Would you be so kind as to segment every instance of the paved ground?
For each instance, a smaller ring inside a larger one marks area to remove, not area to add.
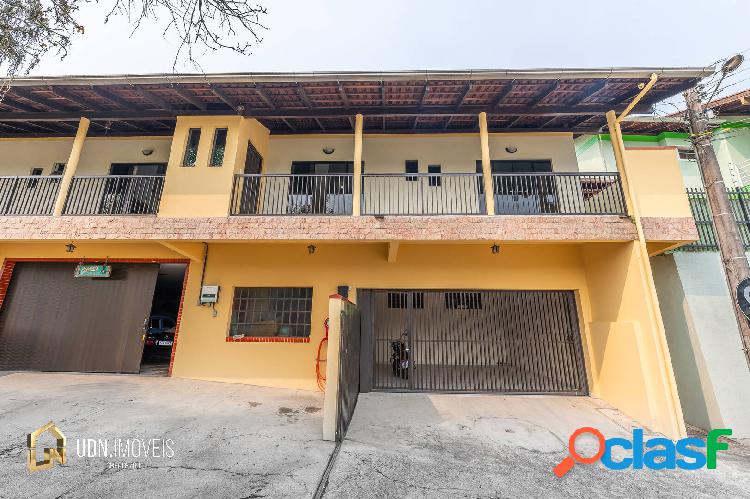
[[[33,497],[95,498],[106,497],[312,497],[334,446],[321,440],[322,396],[316,393],[146,376],[22,373],[0,375],[0,498]],[[633,422],[595,399],[576,397],[391,394],[361,394],[355,416],[332,471],[325,498],[485,497],[651,497],[750,496],[750,448],[731,444],[732,451],[720,454],[717,471],[607,471],[599,465],[578,466],[562,480],[552,476],[551,469],[564,456],[568,434],[583,424],[599,427],[607,436],[627,436]],[[68,438],[68,463],[30,475],[26,470],[25,434],[53,419]],[[174,456],[167,456],[166,447],[152,451],[155,455],[113,459],[107,456],[79,456],[79,439],[104,439],[113,453],[116,442],[170,439]],[[112,469],[109,462],[141,463],[140,469]],[[587,443],[582,441],[579,450],[585,454]]]
[[[597,427],[607,436],[628,436],[634,423],[596,399],[577,397],[526,396],[500,397],[461,395],[385,394],[360,394],[355,415],[330,477],[326,497],[388,498],[429,497],[750,497],[750,449],[730,442],[730,452],[720,453],[717,470],[683,471],[609,471],[600,465],[578,466],[562,479],[556,478],[550,470],[565,456],[568,436],[578,427],[588,425]],[[582,437],[578,448],[583,454],[587,446]]]
[[[63,497],[67,498],[138,497],[311,497],[327,463],[334,444],[321,441],[322,417],[322,395],[310,392],[270,389],[238,384],[227,384],[144,376],[19,373],[0,376],[0,497]],[[77,457],[76,439],[107,439],[110,453],[114,450],[114,439],[171,439],[174,457],[167,457],[166,445],[160,450],[154,446],[152,453],[162,457],[132,457],[116,461],[141,462],[142,469],[109,469],[110,457]],[[30,474],[26,470],[26,434],[51,420],[57,423],[67,437],[68,459],[66,465]]]

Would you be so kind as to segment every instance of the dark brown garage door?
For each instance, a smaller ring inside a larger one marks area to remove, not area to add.
[[[587,389],[574,294],[570,291],[375,290],[357,293],[363,316],[362,390],[529,393],[587,394]]]
[[[139,373],[143,345],[142,338],[144,321],[149,314],[158,272],[158,264],[112,264],[111,278],[74,278],[75,263],[16,263],[5,301],[0,312],[0,370],[11,370],[115,372]]]

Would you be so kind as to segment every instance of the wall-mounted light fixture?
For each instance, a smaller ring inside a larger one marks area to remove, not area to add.
[[[505,150],[506,152],[512,154],[516,153],[518,150],[518,148],[514,146],[509,146],[505,148]]]
[[[66,251],[66,252],[71,253],[75,252],[76,246],[71,242],[65,245]]]
[[[496,243],[491,246],[491,250],[492,254],[498,254],[500,251],[500,247]]]
[[[316,250],[316,246],[311,244],[307,246],[308,252],[310,255],[314,254]]]
[[[151,148],[145,148],[141,151],[144,156],[150,156],[155,151]]]
[[[329,155],[335,152],[335,148],[331,147],[324,147],[322,150],[323,153],[327,155]]]

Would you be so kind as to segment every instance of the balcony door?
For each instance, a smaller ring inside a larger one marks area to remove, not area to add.
[[[340,161],[326,162],[293,161],[291,167],[291,176],[289,186],[287,211],[292,214],[346,214],[352,212],[352,184],[353,162]]]
[[[243,214],[258,214],[261,201],[261,184],[262,180],[260,176],[263,166],[263,158],[252,143],[248,142],[247,150],[243,172],[246,175],[252,175],[252,176],[238,178],[242,183],[241,188],[239,212]]]
[[[550,175],[535,175],[539,174],[552,173],[552,164],[550,160],[491,160],[491,167],[493,178],[495,208],[496,214],[525,214],[554,213],[558,212],[557,201],[557,190],[554,177]],[[481,173],[481,161],[477,161],[477,171]]]
[[[163,163],[111,163],[109,174],[113,178],[107,178],[104,184],[98,213],[114,214],[155,213],[158,206],[159,200],[167,165]]]

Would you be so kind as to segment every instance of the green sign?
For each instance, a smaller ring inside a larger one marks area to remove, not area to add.
[[[111,265],[101,264],[78,264],[75,270],[74,277],[91,277],[106,278],[110,277],[111,273]]]

